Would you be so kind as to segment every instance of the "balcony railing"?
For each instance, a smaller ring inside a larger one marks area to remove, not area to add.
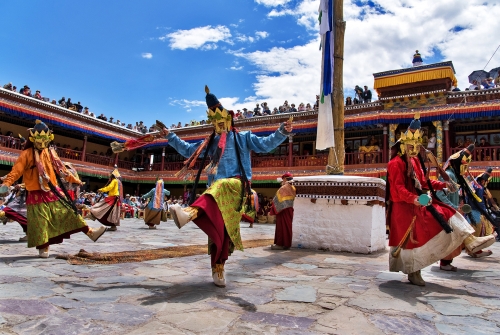
[[[346,165],[365,164],[371,164],[384,163],[383,158],[383,152],[381,151],[374,151],[372,152],[360,152],[346,153],[345,156],[345,160],[344,164]]]
[[[294,156],[293,159],[293,165],[296,166],[326,166],[328,162],[328,155],[326,154],[323,154],[319,155],[312,155]]]
[[[484,147],[476,146],[474,152],[473,150],[472,157],[473,161],[493,161],[500,160],[500,146],[492,146]],[[464,148],[453,148],[451,149],[452,153],[456,153]]]
[[[58,155],[61,159],[66,159],[81,160],[82,152],[83,151],[77,151],[69,149],[56,147],[56,151]]]
[[[286,156],[253,156],[252,158],[251,156],[252,167],[256,168],[269,167],[283,167],[288,166],[288,157]]]
[[[88,154],[88,152],[85,156],[85,161],[91,163],[101,165],[109,166],[113,165],[114,160],[112,157],[100,156],[102,155]]]
[[[21,148],[21,143],[19,138],[12,137],[10,136],[6,136],[0,135],[0,146],[3,147],[20,150]]]

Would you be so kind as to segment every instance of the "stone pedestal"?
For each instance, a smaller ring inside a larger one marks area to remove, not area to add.
[[[335,251],[342,251],[366,254],[385,249],[386,243],[385,208],[385,181],[378,178],[350,176],[326,176],[294,177],[297,194],[294,204],[293,232],[292,247],[297,247]]]

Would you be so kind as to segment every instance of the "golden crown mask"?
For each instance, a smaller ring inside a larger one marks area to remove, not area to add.
[[[412,144],[416,142],[418,142],[422,143],[423,139],[423,132],[418,129],[414,132],[410,130],[406,131],[405,133],[401,133],[400,141],[405,144]]]
[[[231,121],[232,116],[228,112],[227,110],[223,108],[222,111],[218,108],[217,107],[214,111],[210,109],[207,110],[207,114],[209,122],[213,123]]]

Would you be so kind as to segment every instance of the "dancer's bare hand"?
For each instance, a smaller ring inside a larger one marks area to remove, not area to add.
[[[421,207],[422,206],[419,201],[417,196],[414,200],[413,204],[418,207]]]
[[[162,134],[163,136],[167,136],[169,134],[169,130],[167,128],[163,128],[162,130]]]
[[[293,129],[292,122],[293,121],[289,120],[285,123],[285,130],[290,133],[291,133]]]

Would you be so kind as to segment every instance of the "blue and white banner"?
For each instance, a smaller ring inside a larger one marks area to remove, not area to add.
[[[334,51],[334,25],[332,21],[334,16],[333,13],[333,0],[320,0],[319,16],[321,40],[322,63],[321,70],[320,95],[318,114],[318,120],[316,146],[316,150],[323,150],[335,146],[334,139],[334,129],[332,111],[332,96],[333,88],[334,59],[333,55]]]

